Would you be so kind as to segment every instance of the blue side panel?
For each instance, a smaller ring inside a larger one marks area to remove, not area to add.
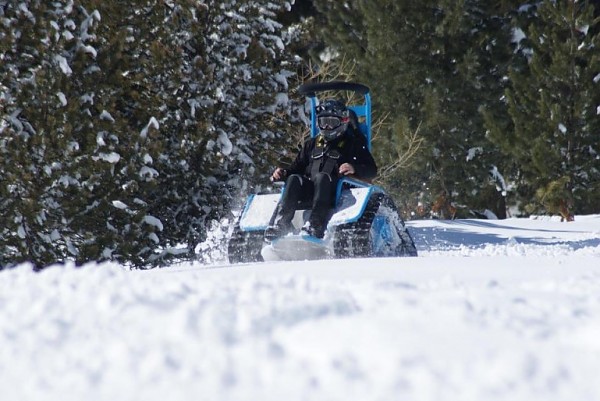
[[[365,103],[362,105],[358,105],[348,106],[349,109],[353,110],[356,114],[358,118],[359,122],[359,128],[361,132],[365,137],[368,145],[368,149],[371,150],[371,103],[370,94],[365,94]]]
[[[248,217],[248,213],[250,206],[255,198],[255,194],[250,194],[252,195],[249,195],[244,206],[244,208],[241,217],[241,221],[243,221]],[[251,227],[246,226],[241,230],[247,232],[252,231],[263,231],[267,228],[264,226],[258,225],[260,226],[249,226]]]
[[[281,195],[279,194],[253,194],[248,197],[245,205],[240,217],[239,224],[240,229],[245,232],[250,231],[256,231],[263,230],[267,227],[274,212]]]
[[[310,97],[311,103],[311,137],[315,137],[318,135],[319,131],[316,119],[316,114],[317,98],[315,97]]]
[[[248,196],[243,209],[241,217],[242,220],[246,217],[249,207],[253,200],[255,196],[255,194],[252,194]]]
[[[391,225],[389,219],[383,216],[375,216],[374,220],[372,224],[373,242],[373,254],[376,256],[389,256],[389,245],[394,243],[393,227]]]
[[[373,186],[368,186],[363,188],[352,188],[343,190],[334,213],[331,218],[329,224],[329,226],[357,222],[363,215],[365,211],[372,194],[377,191],[377,187]]]
[[[360,212],[355,218],[349,219],[348,219],[347,223],[352,223],[358,221],[363,215],[368,203],[368,200],[372,194],[374,190],[373,188],[369,188],[368,196],[364,202],[363,203]]]
[[[336,190],[336,204],[339,204],[340,199],[342,191],[346,185],[347,187],[362,188],[372,188],[374,193],[379,193],[384,191],[381,187],[374,185],[370,184],[370,183],[358,180],[347,177],[342,177],[338,182]]]

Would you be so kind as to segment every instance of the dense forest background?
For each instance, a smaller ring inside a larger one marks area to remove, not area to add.
[[[98,0],[0,0],[0,268],[30,260],[37,268],[64,261],[114,260],[137,267],[160,265],[172,259],[203,259],[207,250],[198,247],[212,227],[228,218],[249,192],[262,190],[274,165],[289,162],[307,129],[305,101],[294,89],[307,80],[345,79],[361,82],[371,87],[377,124],[373,147],[381,171],[377,182],[394,195],[406,218],[499,216],[503,217],[541,213],[571,215],[600,213],[600,1],[539,1],[359,0],[342,2],[334,0],[132,0],[118,3]]]

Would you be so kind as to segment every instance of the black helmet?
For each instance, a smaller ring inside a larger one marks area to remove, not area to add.
[[[317,122],[318,126],[323,136],[326,141],[331,141],[342,136],[345,132],[350,121],[348,109],[343,102],[333,99],[329,99],[316,106]]]

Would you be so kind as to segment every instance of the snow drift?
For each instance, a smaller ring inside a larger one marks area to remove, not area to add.
[[[81,267],[53,267],[36,274],[26,265],[0,273],[0,384],[3,400],[352,400],[600,400],[600,247],[600,216],[578,216],[574,223],[560,223],[552,219],[416,221],[408,223],[421,257],[202,266],[191,264],[150,271],[131,271],[112,263]]]

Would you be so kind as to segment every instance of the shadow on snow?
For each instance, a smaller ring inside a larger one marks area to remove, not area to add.
[[[411,234],[418,249],[424,251],[459,247],[480,248],[489,245],[497,245],[513,243],[532,245],[567,245],[574,250],[583,248],[600,246],[600,238],[567,240],[559,235],[566,233],[573,234],[590,234],[585,231],[575,231],[525,228],[498,224],[493,221],[475,220],[456,220],[452,221],[444,221],[442,226],[426,227],[413,226],[409,228]],[[527,232],[527,235],[519,236],[517,232]],[[481,228],[481,232],[477,232],[475,227]],[[554,232],[556,236],[547,235]],[[535,235],[536,231],[540,235]]]

